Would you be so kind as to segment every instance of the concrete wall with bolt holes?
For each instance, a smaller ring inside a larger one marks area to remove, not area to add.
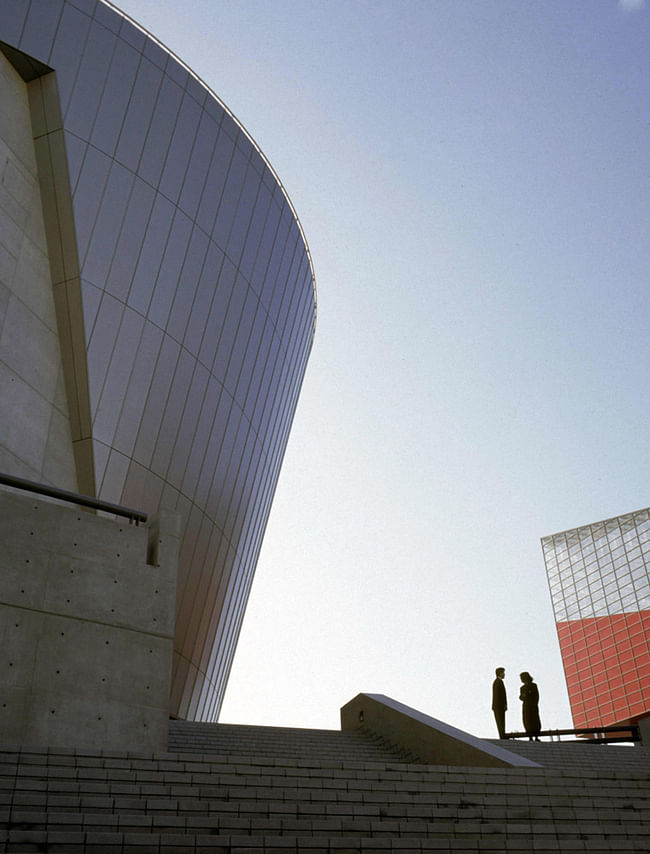
[[[179,534],[178,517],[171,513],[161,513],[150,525],[137,527],[124,520],[102,517],[76,508],[0,489],[0,743],[147,751],[166,749],[173,641]]]

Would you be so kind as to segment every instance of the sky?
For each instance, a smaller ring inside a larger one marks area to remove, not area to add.
[[[496,736],[490,694],[495,666],[504,665],[509,702],[507,729],[521,729],[518,672],[529,670],[539,686],[542,725],[551,729],[572,725],[540,543],[542,536],[650,506],[649,403],[650,5],[641,0],[173,0],[118,0],[118,5],[186,62],[224,101],[269,158],[295,206],[312,253],[318,293],[317,330],[220,718],[222,722],[338,729],[340,707],[361,692],[381,693],[478,736]]]

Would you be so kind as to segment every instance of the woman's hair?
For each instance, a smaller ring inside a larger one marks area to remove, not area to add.
[[[520,678],[522,682],[533,681],[532,677],[528,672],[524,671],[524,672],[520,673]]]

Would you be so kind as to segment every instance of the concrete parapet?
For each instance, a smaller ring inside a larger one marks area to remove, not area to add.
[[[167,741],[171,668],[173,649],[179,533],[176,514],[163,513],[146,528],[50,502],[0,490],[0,666],[3,678],[0,693],[0,734],[5,743],[145,751],[165,749]],[[154,565],[147,562],[147,555],[155,557]]]
[[[362,693],[341,708],[341,728],[345,730],[364,729],[382,737],[388,742],[411,752],[419,757],[425,763],[454,766],[513,767],[539,767],[536,763],[508,751],[407,706],[383,695]]]

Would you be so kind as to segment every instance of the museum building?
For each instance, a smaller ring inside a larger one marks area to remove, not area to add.
[[[541,540],[570,702],[575,727],[595,727],[636,722],[650,713],[650,508],[637,511],[545,537]]]
[[[153,513],[163,510],[178,513],[181,533],[170,712],[178,718],[208,721],[218,717],[314,334],[316,303],[313,269],[304,234],[286,191],[258,146],[219,98],[179,59],[110,3],[96,0],[2,0],[0,10],[0,471]]]

